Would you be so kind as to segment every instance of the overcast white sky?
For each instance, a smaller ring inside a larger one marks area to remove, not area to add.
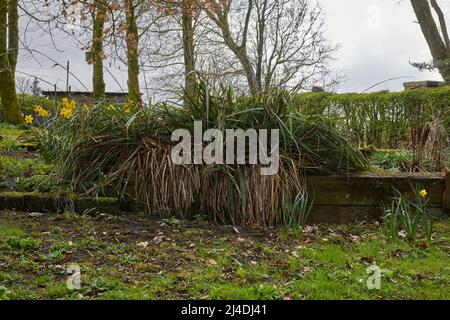
[[[431,61],[431,56],[425,40],[418,24],[414,22],[416,18],[409,0],[320,0],[327,14],[329,39],[342,45],[335,66],[343,71],[347,77],[347,81],[340,86],[339,91],[361,92],[372,85],[391,78],[407,76],[412,78],[395,80],[379,86],[373,90],[389,89],[393,91],[403,90],[402,83],[406,81],[427,80],[442,80],[438,72],[419,72],[409,65],[409,61]],[[450,7],[450,3],[445,0],[440,0],[439,2],[448,15]]]
[[[377,87],[371,91],[387,89],[394,91],[402,90],[402,83],[406,81],[429,80],[442,80],[438,72],[419,72],[409,65],[409,61],[430,61],[431,57],[424,38],[417,23],[409,0],[318,0],[322,5],[326,13],[328,38],[333,42],[342,45],[333,64],[334,69],[342,71],[346,77],[346,81],[336,89],[340,92],[360,92],[377,83],[395,77],[411,77],[388,82]],[[84,54],[72,41],[65,40],[60,37],[56,37],[60,49],[65,49],[61,52],[54,50],[49,40],[42,37],[37,33],[28,35],[28,41],[32,47],[41,50],[63,65],[70,59],[72,72],[84,83],[87,88],[91,89],[91,67],[85,63]],[[65,89],[65,71],[58,67],[53,67],[54,63],[39,55],[34,55],[39,59],[39,63],[33,59],[22,57],[17,68],[19,72],[23,72],[41,77],[51,83],[56,83],[60,89]],[[126,88],[126,73],[107,65],[120,83],[122,88]],[[120,87],[106,71],[107,91],[121,91]],[[83,86],[75,79],[71,78],[72,90],[85,90]],[[450,3],[445,0],[439,0],[448,17],[450,12]],[[49,89],[50,85],[41,82],[42,88]]]

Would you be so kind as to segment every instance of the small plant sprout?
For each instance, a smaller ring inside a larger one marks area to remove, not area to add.
[[[309,202],[309,196],[305,189],[301,190],[294,199],[284,195],[284,207],[280,215],[280,235],[283,240],[288,236],[289,232],[293,232],[292,233],[296,239],[301,239],[302,237],[304,227],[309,217],[312,207],[312,202],[314,201]]]
[[[392,200],[391,206],[388,208],[383,207],[383,222],[384,220],[383,226],[386,236],[391,240],[396,241],[398,238],[398,233],[400,228],[403,230],[408,240],[416,241],[418,229],[422,229],[429,244],[432,242],[433,222],[433,218],[430,210],[428,206],[430,200],[426,189],[417,187],[412,187],[415,196],[414,200],[410,200],[403,194],[396,189],[396,195]]]

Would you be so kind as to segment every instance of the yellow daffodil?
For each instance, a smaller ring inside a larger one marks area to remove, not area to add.
[[[45,118],[49,116],[50,115],[48,111],[44,109],[43,108],[39,114],[40,116]]]
[[[419,193],[420,197],[425,198],[426,197],[428,193],[427,192],[425,189],[421,190]]]
[[[32,115],[26,115],[24,119],[27,124],[32,124],[34,119]]]
[[[71,118],[73,114],[73,110],[76,106],[76,101],[74,100],[69,101],[69,99],[67,98],[63,98],[62,101],[62,106],[63,106],[60,112],[61,116],[67,119],[69,119]]]
[[[65,107],[61,109],[61,114],[64,118],[69,119],[71,118],[73,113],[71,108],[67,108]]]
[[[69,109],[74,109],[76,105],[76,101],[74,100],[69,101],[69,99],[67,98],[63,98],[62,101],[63,107]]]
[[[39,114],[39,116],[44,117],[44,118],[49,116],[49,112],[42,107],[43,106],[37,105],[34,110],[35,112]]]

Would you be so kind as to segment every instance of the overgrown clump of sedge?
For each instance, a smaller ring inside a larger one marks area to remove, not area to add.
[[[91,194],[105,193],[125,199],[134,199],[152,213],[169,213],[182,217],[201,211],[207,213],[212,221],[242,225],[269,226],[302,221],[308,206],[296,205],[299,195],[305,195],[306,189],[303,178],[305,174],[329,173],[342,174],[367,169],[367,163],[360,151],[350,145],[349,140],[327,125],[319,116],[307,117],[290,109],[290,95],[283,91],[274,91],[266,95],[249,99],[236,99],[231,90],[211,90],[206,82],[199,82],[194,93],[185,99],[186,107],[182,108],[166,103],[154,105],[136,113],[125,113],[121,108],[105,108],[101,106],[76,111],[70,121],[54,133],[64,137],[65,145],[55,157],[61,178],[70,179],[74,189]],[[204,129],[280,129],[280,171],[274,176],[261,176],[259,165],[174,165],[169,154],[172,146],[171,133],[177,129],[187,129],[193,133],[194,121],[202,121]]]

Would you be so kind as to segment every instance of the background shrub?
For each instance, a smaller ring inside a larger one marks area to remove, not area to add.
[[[345,94],[327,93],[305,93],[294,95],[292,99],[292,107],[304,114],[324,116],[332,126],[343,132],[351,134],[355,142],[361,147],[373,145],[379,148],[398,148],[408,143],[411,128],[423,125],[437,118],[443,119],[447,133],[450,133],[450,85],[434,89],[427,88],[391,93],[379,93],[359,94],[349,93]]]
[[[42,125],[45,119],[38,116],[34,109],[38,105],[42,106],[42,108],[48,111],[52,115],[56,114],[56,109],[55,105],[53,101],[41,96],[36,96],[24,94],[18,94],[18,98],[21,111],[24,115],[32,115],[34,119],[33,125],[38,126]],[[1,105],[0,101],[0,122],[3,121],[3,117]]]

